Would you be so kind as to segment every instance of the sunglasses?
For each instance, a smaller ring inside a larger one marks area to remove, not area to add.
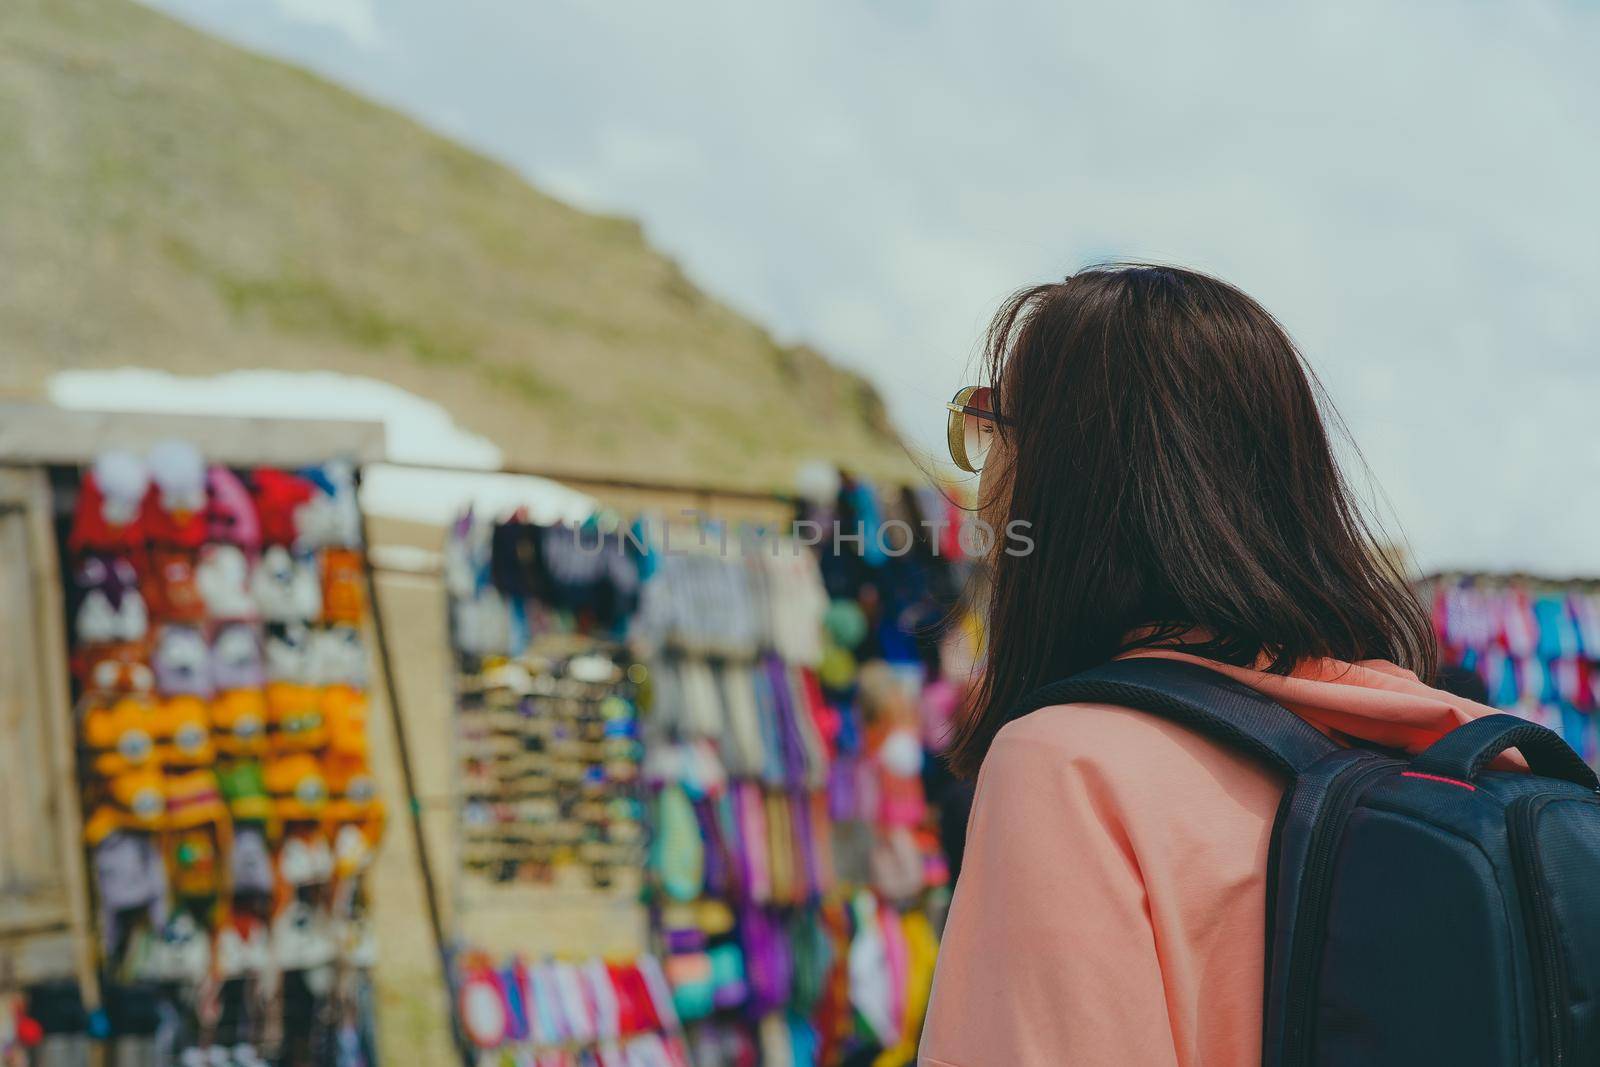
[[[1011,421],[995,412],[992,388],[984,386],[970,386],[960,389],[946,406],[948,411],[947,442],[952,460],[960,469],[969,473],[980,473],[990,448],[996,425],[1010,425]]]

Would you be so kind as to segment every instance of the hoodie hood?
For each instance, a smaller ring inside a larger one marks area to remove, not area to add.
[[[1413,672],[1384,660],[1368,660],[1352,663],[1329,659],[1309,660],[1297,665],[1289,675],[1279,675],[1256,669],[1233,666],[1168,649],[1141,649],[1120,658],[1150,656],[1188,661],[1216,670],[1266,695],[1336,739],[1357,739],[1417,754],[1457,726],[1482,716],[1497,713],[1497,709],[1424,685]],[[1519,757],[1508,755],[1501,765],[1525,767]]]

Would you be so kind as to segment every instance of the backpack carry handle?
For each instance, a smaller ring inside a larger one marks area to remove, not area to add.
[[[1538,724],[1507,714],[1494,714],[1473,720],[1452,730],[1416,757],[1411,764],[1412,771],[1472,782],[1494,757],[1511,748],[1517,748],[1525,758],[1531,771],[1542,776],[1566,780],[1592,790],[1600,790],[1600,780],[1593,769],[1556,733]]]

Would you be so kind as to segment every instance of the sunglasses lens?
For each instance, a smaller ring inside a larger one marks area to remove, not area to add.
[[[951,401],[947,418],[947,444],[951,459],[957,467],[964,471],[975,474],[975,469],[971,466],[966,449],[966,416],[960,409],[965,404],[973,389],[967,388],[959,391]]]
[[[969,470],[976,472],[982,470],[992,441],[995,427],[993,421],[970,414],[963,414],[963,444]],[[975,390],[966,406],[992,412],[991,389],[984,387]]]

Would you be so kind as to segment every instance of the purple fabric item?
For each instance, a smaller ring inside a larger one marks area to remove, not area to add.
[[[795,790],[790,793],[788,800],[793,820],[793,836],[796,840],[796,849],[801,859],[807,900],[815,900],[821,892],[821,878],[818,860],[815,851],[816,840],[813,834],[809,798],[803,790]]]
[[[727,896],[729,877],[729,857],[717,826],[717,822],[713,807],[715,800],[708,797],[702,797],[693,804],[703,843],[703,860],[705,893],[717,897]]]
[[[706,935],[700,929],[693,927],[677,927],[663,929],[663,936],[668,956],[703,951],[706,944]]]
[[[856,761],[853,756],[841,755],[829,766],[827,787],[829,816],[835,822],[855,821],[858,817],[859,803],[855,786],[856,776],[855,765]]]
[[[750,672],[757,711],[757,717],[762,736],[762,751],[763,765],[761,773],[762,782],[774,787],[780,787],[784,784],[785,766],[783,755],[782,731],[778,721],[778,713],[771,680],[763,666]]]
[[[760,873],[755,870],[756,862],[745,839],[748,831],[745,820],[752,805],[750,794],[755,794],[754,807],[759,808],[760,785],[750,781],[734,782],[730,793],[737,792],[731,809],[733,821],[737,829],[741,846],[739,852],[741,879],[744,889],[743,900],[752,900],[756,893],[756,887],[761,880]]]
[[[770,654],[764,657],[763,665],[773,697],[773,706],[775,711],[784,772],[784,784],[791,787],[802,786],[806,778],[806,763],[804,749],[796,721],[792,687],[788,669],[780,657]]]
[[[758,1018],[784,1005],[789,999],[791,973],[783,931],[765,908],[747,904],[740,912],[740,941],[744,951],[750,995],[749,1009],[753,1016]]]
[[[210,649],[200,631],[193,626],[169,625],[162,628],[153,657],[153,666],[159,691],[164,696],[183,695],[210,696],[214,692]]]
[[[82,560],[74,576],[75,604],[73,608],[75,637],[79,643],[87,644],[139,640],[144,637],[148,622],[136,572],[131,563],[123,557],[91,555]]]
[[[219,690],[254,689],[264,686],[266,682],[262,648],[255,626],[245,623],[233,623],[220,626],[212,646],[213,681]]]
[[[76,576],[76,583],[80,592],[97,591],[104,595],[112,608],[120,609],[124,597],[130,593],[138,596],[138,576],[132,564],[125,557],[90,555],[82,560]]]
[[[234,834],[230,862],[233,892],[237,895],[257,894],[270,896],[274,889],[274,875],[270,850],[262,830],[255,826],[238,826]]]
[[[93,848],[92,860],[99,904],[100,922],[105,953],[109,957],[115,953],[124,934],[123,921],[128,912],[145,908],[152,928],[160,929],[167,920],[167,882],[165,865],[152,836],[116,830]]]

